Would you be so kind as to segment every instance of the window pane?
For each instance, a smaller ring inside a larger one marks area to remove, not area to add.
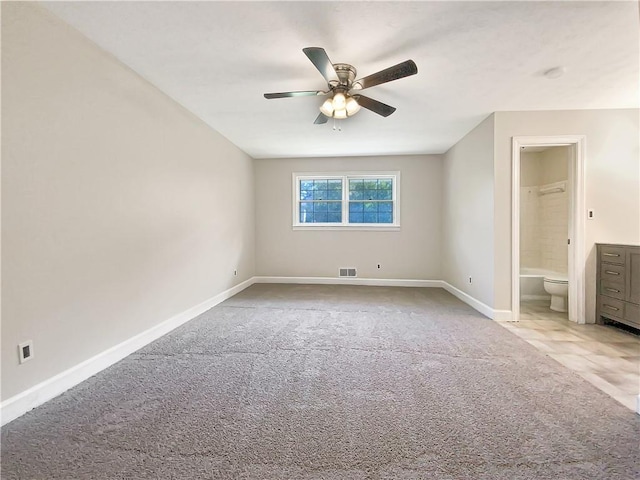
[[[349,216],[349,222],[352,223],[363,223],[363,214],[361,213],[350,213]]]
[[[361,213],[363,212],[364,204],[361,202],[350,202],[349,205],[349,212],[354,213]]]
[[[368,179],[363,181],[365,190],[376,190],[377,188],[377,183],[378,185],[377,179],[373,179],[375,180]]]
[[[392,191],[390,190],[378,190],[377,193],[377,199],[380,200],[391,200],[392,198]]]
[[[349,192],[349,199],[352,200],[363,200],[364,198],[364,191],[360,190],[354,190]]]
[[[378,179],[378,190],[391,190],[392,188],[392,179]]]
[[[378,222],[381,223],[393,223],[392,214],[391,212],[387,213],[380,212],[378,215]]]
[[[328,211],[331,212],[341,212],[342,208],[342,202],[329,202],[328,205]]]
[[[364,193],[364,199],[369,200],[376,200],[377,198],[377,191],[375,190],[365,190]]]
[[[374,213],[364,213],[364,223],[377,223],[377,213],[373,212]]]
[[[333,223],[341,223],[342,221],[342,213],[340,212],[329,212],[328,215],[328,222]]]
[[[319,212],[317,210],[314,214],[314,222],[317,223],[326,223],[328,220],[328,213],[326,212]]]
[[[378,211],[381,212],[392,212],[393,208],[393,203],[391,202],[379,202],[378,205]]]
[[[300,190],[312,190],[313,188],[313,180],[301,180],[300,183]]]
[[[340,190],[328,190],[327,193],[327,199],[330,200],[341,200],[342,198],[342,191]]]
[[[313,204],[306,202],[302,203],[301,201],[300,205],[299,218],[301,223],[308,223],[313,222]]]
[[[357,179],[355,180],[349,180],[349,190],[363,190],[364,188],[364,180],[361,180]]]
[[[328,182],[327,180],[314,180],[313,183],[313,190],[327,190],[327,186]]]
[[[328,203],[326,202],[315,202],[314,207],[314,213],[323,212],[327,212],[328,210]]]
[[[303,224],[369,224],[373,225],[377,224],[388,225],[394,223],[394,189],[393,178],[387,177],[373,177],[366,173],[360,178],[356,176],[350,178],[339,174],[327,173],[327,177],[323,178],[302,179],[298,178],[299,197],[296,201],[299,215],[298,223]],[[348,204],[344,206],[343,195],[346,188],[348,195]],[[347,219],[342,216],[345,206],[348,213]]]
[[[318,190],[316,189],[313,193],[313,199],[316,200],[326,200],[327,198],[327,190]]]

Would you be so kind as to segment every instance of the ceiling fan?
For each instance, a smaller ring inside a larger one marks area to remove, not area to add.
[[[361,90],[416,74],[417,66],[411,59],[355,81],[357,71],[353,66],[345,63],[332,63],[324,49],[319,47],[307,47],[302,50],[328,83],[328,90],[281,92],[283,93],[265,93],[263,97],[270,99],[305,96],[314,96],[331,95],[320,107],[320,113],[313,124],[325,124],[329,118],[344,119],[355,114],[363,107],[384,117],[391,115],[396,108],[360,94]]]

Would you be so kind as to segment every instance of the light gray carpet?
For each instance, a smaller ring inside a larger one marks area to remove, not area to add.
[[[441,289],[333,286],[255,285],[68,392],[2,428],[2,479],[207,479],[630,479],[639,477],[640,417],[490,320],[483,317]]]

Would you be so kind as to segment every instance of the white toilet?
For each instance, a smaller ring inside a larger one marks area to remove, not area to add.
[[[568,282],[567,274],[554,273],[550,273],[544,276],[544,290],[551,295],[551,300],[550,309],[559,312],[567,312]]]

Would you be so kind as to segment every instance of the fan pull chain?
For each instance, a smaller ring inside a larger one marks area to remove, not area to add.
[[[337,119],[333,118],[333,130],[335,131],[342,132],[341,124],[338,121],[337,127],[336,124],[336,120]]]

